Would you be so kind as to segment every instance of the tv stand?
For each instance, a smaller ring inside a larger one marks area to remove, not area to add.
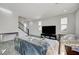
[[[50,39],[56,39],[56,34],[43,34],[45,33],[41,34],[42,39],[44,37]]]

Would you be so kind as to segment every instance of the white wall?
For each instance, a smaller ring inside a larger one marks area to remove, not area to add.
[[[42,26],[44,26],[48,25],[46,26],[50,25],[48,26],[52,25],[56,25],[56,32],[57,34],[61,32],[60,29],[61,28],[60,21],[61,17],[63,17],[67,16],[68,18],[68,31],[67,29],[66,33],[75,33],[75,18],[74,14],[75,15],[74,13],[70,14],[69,14],[57,16],[46,19],[42,19],[41,22],[42,20]],[[18,17],[13,14],[9,14],[2,11],[0,11],[0,33],[7,32],[14,32],[18,31],[18,18],[17,20]],[[30,28],[29,32],[31,33],[29,34],[40,36],[41,32],[41,31],[38,30],[39,26],[38,25],[38,21],[33,21],[33,24],[28,28]],[[79,32],[77,32],[79,28],[78,26],[78,20],[76,22],[77,22],[77,24],[76,24],[78,29],[76,30],[77,34]],[[79,15],[79,11],[78,13],[76,15]],[[76,18],[78,19],[79,18],[78,16]]]
[[[75,34],[75,25],[76,21],[75,18],[75,14],[73,13],[74,14],[69,14],[67,15],[68,19],[68,27],[67,34]]]
[[[56,25],[56,34],[57,34],[61,33],[61,29],[60,31],[61,27],[60,21],[61,17],[66,17],[64,16],[68,17],[68,28],[66,32],[64,33],[68,34],[75,33],[75,14],[73,13],[70,14],[62,15],[49,18],[44,20],[42,18],[41,23],[42,21],[42,26],[46,26],[50,25],[48,26],[55,25]],[[29,29],[30,34],[40,36],[41,33],[42,32],[38,30],[39,26],[38,25],[38,21],[32,21],[33,23],[30,27],[30,31]]]
[[[19,37],[22,38],[29,35],[27,35],[27,34],[20,29],[18,28]]]
[[[79,34],[79,9],[76,13],[76,34]]]
[[[10,14],[0,10],[0,33],[11,32],[16,32],[18,27],[17,28],[18,24],[18,20],[16,16],[13,15],[15,14]]]

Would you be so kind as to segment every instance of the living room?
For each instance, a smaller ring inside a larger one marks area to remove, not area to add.
[[[35,54],[40,55],[40,54],[43,55],[52,55],[57,54],[58,56],[59,52],[59,48],[60,50],[59,45],[60,45],[59,38],[60,36],[65,35],[63,36],[67,35],[68,37],[77,36],[79,35],[79,28],[78,24],[79,20],[79,4],[77,3],[0,3],[0,30],[1,35],[0,36],[0,42],[5,42],[11,40],[9,39],[13,40],[14,39],[16,35],[12,35],[18,33],[18,38],[16,39],[21,39],[26,40],[32,43],[38,45],[40,45],[45,42],[42,42],[43,39],[47,39],[44,41],[49,44],[50,47],[46,46],[48,47],[48,50],[45,46],[44,48],[45,48],[44,52],[42,49],[43,52],[40,51],[41,49],[39,47],[35,50],[30,50],[30,54],[29,52],[28,52],[25,50],[23,50],[27,48],[20,49],[19,52],[21,55],[25,55],[32,54],[37,55]],[[6,49],[0,50],[2,51],[1,54],[10,54],[14,52],[7,53],[9,52],[5,51],[7,50],[5,46],[5,48]],[[50,39],[49,41],[50,34],[49,34],[48,33],[51,33],[51,34],[53,38],[53,35],[56,35],[56,39],[55,41],[52,37],[52,41]],[[48,34],[48,35],[46,35],[46,38],[45,36],[45,34],[43,38],[41,38],[41,33],[42,35],[44,31],[46,32],[44,33]],[[29,49],[26,50],[33,49],[34,49],[34,48],[34,46],[37,47],[37,46],[33,45],[33,46],[30,46],[33,47],[33,48],[30,48],[28,45]],[[44,26],[48,26],[48,28],[47,28],[44,30],[43,30]],[[51,30],[53,30],[52,32],[49,28],[51,25],[53,29]],[[52,50],[51,51],[51,45],[53,46]],[[70,40],[73,38],[66,38]],[[25,45],[25,44],[19,47],[23,48],[21,47]],[[17,51],[20,48],[16,48]],[[4,44],[0,47],[4,48],[2,47],[3,45],[6,46]],[[40,49],[39,52],[38,50],[37,52],[38,48]],[[9,36],[8,34],[13,34]],[[21,41],[19,41],[23,43],[25,42]],[[33,40],[33,39],[37,39],[37,40]],[[33,44],[27,43],[31,45]],[[46,31],[45,30],[48,30],[50,31]],[[37,41],[38,39],[40,41]],[[46,50],[47,52],[47,53],[45,52]],[[15,52],[14,55],[16,54]],[[52,51],[52,53],[50,52]],[[53,49],[54,48],[56,49]],[[23,52],[24,51],[26,52]],[[33,52],[34,51],[36,52]]]

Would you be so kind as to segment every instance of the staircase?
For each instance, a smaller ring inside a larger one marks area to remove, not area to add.
[[[24,29],[24,25],[20,22],[17,22],[19,23],[18,27],[19,31],[20,29],[22,33],[23,32],[28,35],[29,35],[29,29],[27,27],[25,31]]]

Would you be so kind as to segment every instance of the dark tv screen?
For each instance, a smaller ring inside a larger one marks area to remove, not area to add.
[[[51,34],[49,35],[53,34],[56,34],[56,26],[42,26],[42,33],[45,34]]]

